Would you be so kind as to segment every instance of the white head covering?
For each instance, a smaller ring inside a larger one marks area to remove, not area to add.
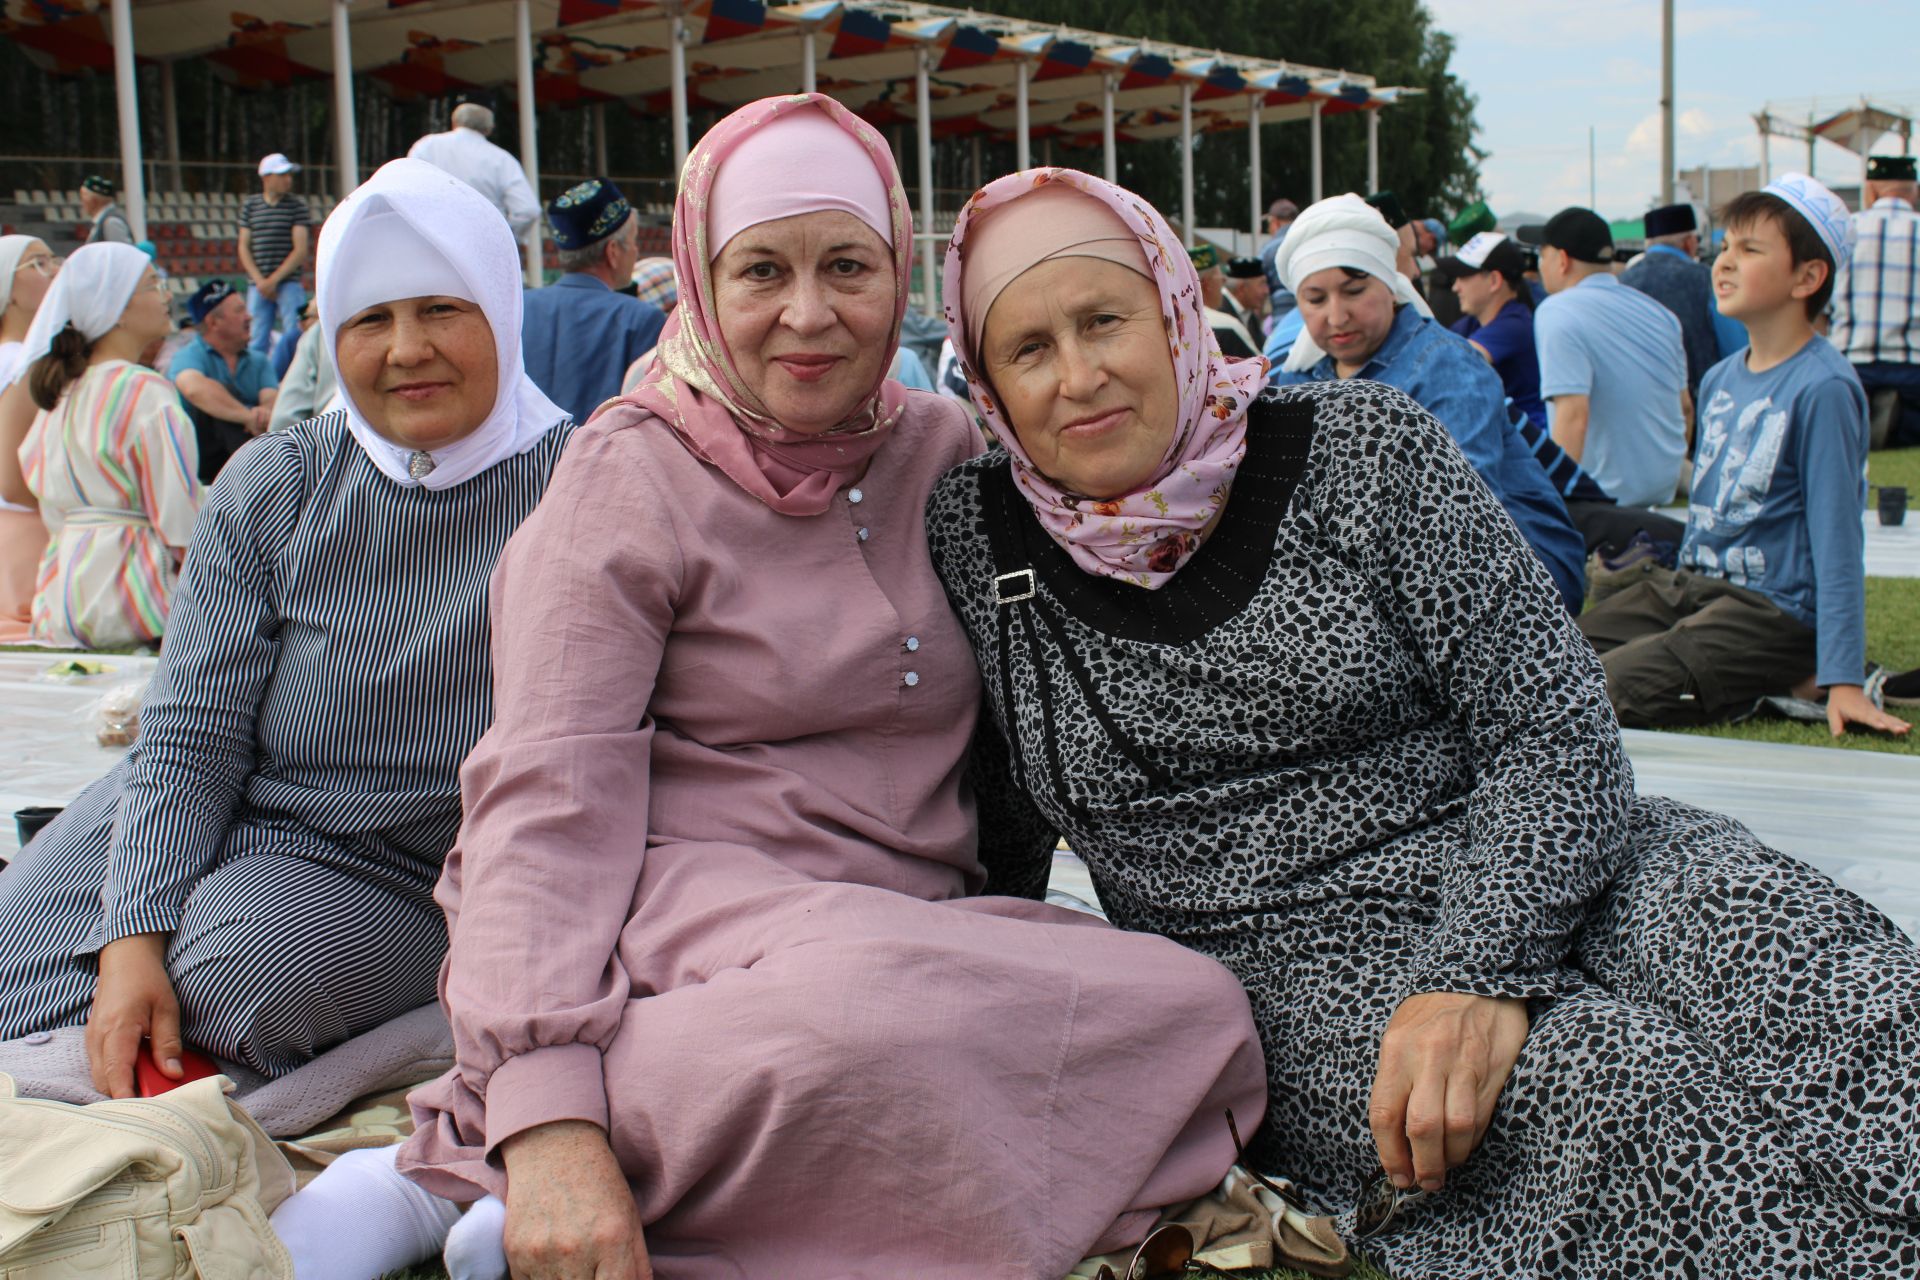
[[[1432,310],[1396,266],[1400,240],[1381,214],[1360,197],[1350,193],[1319,201],[1297,217],[1275,256],[1275,267],[1284,285],[1296,294],[1301,281],[1329,267],[1351,268],[1371,274],[1388,285],[1398,303],[1414,306],[1422,316],[1432,317]],[[1304,328],[1282,367],[1289,372],[1303,372],[1326,356]]]
[[[24,342],[23,368],[50,351],[55,336],[70,324],[92,343],[115,328],[132,298],[141,276],[153,264],[146,253],[131,245],[114,242],[99,242],[83,245],[68,260],[47,290]]]
[[[12,292],[21,260],[29,246],[37,242],[37,237],[22,235],[0,235],[0,311],[10,304]],[[7,387],[25,366],[18,356],[25,350],[23,343],[0,344],[0,388]],[[0,508],[17,509],[6,503],[0,501]],[[9,354],[7,347],[18,347]]]
[[[405,449],[377,433],[354,404],[344,377],[338,383],[350,430],[378,469],[398,484],[438,490],[455,486],[505,459],[526,452],[566,416],[524,373],[521,349],[522,301],[519,254],[510,230],[493,205],[464,182],[426,162],[400,158],[385,165],[337,206],[319,237],[316,290],[320,322],[329,354],[335,353],[340,326],[367,307],[414,297],[449,296],[475,303],[489,321],[496,347],[499,386],[490,415],[473,434],[430,454]]]
[[[1843,201],[1825,186],[1807,175],[1795,172],[1786,174],[1768,184],[1763,191],[1785,201],[1806,219],[1831,254],[1836,272],[1848,268],[1855,234],[1852,216]]]
[[[10,301],[14,277],[27,248],[39,240],[35,236],[11,234],[0,236],[0,307]]]

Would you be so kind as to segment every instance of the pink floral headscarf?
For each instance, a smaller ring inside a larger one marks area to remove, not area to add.
[[[1198,551],[1206,529],[1225,502],[1234,473],[1244,455],[1247,407],[1265,383],[1265,359],[1228,360],[1223,354],[1207,320],[1196,270],[1166,220],[1141,197],[1076,169],[1040,168],[1008,175],[989,184],[972,197],[956,222],[945,261],[944,288],[949,332],[976,410],[1011,456],[1015,481],[1046,531],[1088,573],[1125,580],[1148,589],[1161,588]],[[969,222],[1049,184],[1064,184],[1110,207],[1138,237],[1160,295],[1178,390],[1178,418],[1162,466],[1149,484],[1134,492],[1100,502],[1066,492],[1036,469],[1000,408],[970,340],[963,288]]]
[[[669,422],[693,453],[720,469],[743,489],[783,515],[809,516],[826,512],[838,490],[858,477],[900,417],[907,398],[906,389],[886,378],[907,303],[913,248],[909,205],[888,144],[879,133],[825,94],[795,94],[762,99],[736,110],[710,129],[688,157],[673,219],[673,258],[681,299],[664,328],[657,357],[642,384],[624,399]],[[855,138],[869,155],[887,190],[896,286],[895,317],[881,379],[844,422],[822,435],[797,432],[783,427],[742,379],[722,338],[715,309],[711,257],[720,246],[709,244],[709,203],[716,175],[747,137],[790,112],[817,109]]]

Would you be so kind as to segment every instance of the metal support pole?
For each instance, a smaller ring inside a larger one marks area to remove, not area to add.
[[[1183,241],[1190,249],[1198,242],[1195,232],[1193,147],[1192,124],[1192,104],[1194,87],[1191,81],[1184,81],[1181,86],[1181,160]]]
[[[520,130],[520,155],[523,171],[537,201],[540,193],[530,0],[516,0],[515,13],[516,84]],[[544,250],[541,220],[537,218],[527,231],[527,282],[530,287],[539,287],[544,281]]]
[[[1661,201],[1663,205],[1673,203],[1676,167],[1675,140],[1674,0],[1662,0],[1662,87],[1661,110],[1662,114],[1661,153],[1662,172],[1660,181]]]
[[[982,139],[976,132],[970,139],[970,154],[971,186],[977,192],[983,185],[983,172]]]
[[[1023,171],[1030,168],[1029,105],[1028,83],[1031,69],[1029,61],[1022,59],[1016,65],[1016,171]]]
[[[1249,161],[1252,240],[1256,250],[1261,243],[1263,227],[1262,174],[1261,96],[1257,94],[1249,96]]]
[[[142,164],[134,48],[131,20],[131,0],[112,0],[111,19],[123,182],[128,220],[136,240],[148,239],[145,210],[145,180]]]
[[[1317,204],[1323,197],[1323,171],[1322,116],[1323,100],[1316,99],[1312,102],[1310,120],[1310,186],[1312,202]]]
[[[606,107],[605,102],[596,102],[592,109],[592,125],[594,141],[594,149],[595,175],[605,177],[609,172],[609,152]]]
[[[335,197],[342,198],[359,184],[357,133],[353,87],[348,0],[334,0],[331,11],[331,23],[336,151],[336,168]]]
[[[674,157],[674,171],[678,182],[684,170],[690,147],[688,117],[689,113],[686,77],[686,29],[684,16],[677,10],[673,16],[670,42],[671,64],[671,102]]]
[[[1816,177],[1816,156],[1818,136],[1814,130],[1816,120],[1814,112],[1810,108],[1808,116],[1806,136],[1807,142],[1807,157],[1806,174],[1811,177]]]
[[[1117,154],[1114,98],[1118,77],[1110,73],[1103,77],[1102,100],[1103,172],[1106,181],[1118,184],[1117,163]]]
[[[175,63],[170,59],[161,63],[160,72],[166,161],[169,167],[169,185],[174,192],[184,190],[181,156]]]
[[[817,93],[816,54],[814,39],[814,30],[810,25],[802,28],[802,91],[808,93]]]
[[[1368,109],[1368,158],[1367,177],[1369,194],[1381,190],[1379,163],[1379,140],[1380,108],[1375,107]]]
[[[1771,183],[1771,130],[1769,117],[1763,115],[1758,118],[1760,138],[1761,164],[1761,182],[1763,186]]]
[[[935,229],[935,215],[929,73],[930,51],[922,45],[917,52],[916,83],[916,132],[920,209],[920,231],[925,238],[920,240],[924,311],[929,316],[939,316],[936,242],[931,237]]]

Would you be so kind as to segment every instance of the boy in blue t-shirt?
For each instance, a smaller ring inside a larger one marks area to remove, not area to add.
[[[1611,700],[1624,725],[1650,727],[1707,723],[1743,711],[1763,696],[1825,688],[1830,731],[1837,737],[1852,726],[1905,734],[1909,725],[1877,708],[1863,691],[1865,664],[1863,485],[1869,438],[1864,394],[1848,363],[1813,328],[1847,256],[1848,210],[1814,180],[1795,173],[1736,200],[1720,213],[1726,241],[1712,273],[1721,310],[1747,325],[1752,345],[1715,365],[1703,376],[1691,504],[1677,571],[1657,570],[1583,614],[1579,626],[1603,657]]]

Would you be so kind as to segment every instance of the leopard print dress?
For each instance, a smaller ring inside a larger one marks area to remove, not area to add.
[[[932,555],[978,656],[1009,767],[981,780],[983,811],[1058,830],[1082,856],[1115,923],[1172,937],[1227,964],[1249,991],[1267,1053],[1271,1107],[1252,1154],[1338,1213],[1378,1170],[1366,1114],[1380,1033],[1398,1001],[1415,992],[1450,991],[1529,1000],[1532,1029],[1483,1144],[1440,1193],[1415,1203],[1367,1251],[1399,1277],[1920,1276],[1920,949],[1875,909],[1723,817],[1659,798],[1636,798],[1599,665],[1521,537],[1437,421],[1396,390],[1357,381],[1269,391],[1252,407],[1248,450],[1220,525],[1174,581],[1155,593],[1081,573],[1030,517],[996,452],[945,476],[928,511]],[[1048,865],[1025,857],[990,867],[989,892],[1038,896]]]

